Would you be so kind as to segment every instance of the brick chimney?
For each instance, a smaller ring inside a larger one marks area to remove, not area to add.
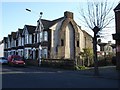
[[[64,16],[65,18],[69,18],[73,19],[73,13],[68,11],[66,11],[65,13],[64,11]]]

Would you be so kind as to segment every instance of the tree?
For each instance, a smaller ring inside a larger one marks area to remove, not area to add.
[[[91,48],[83,48],[83,52],[81,52],[81,55],[83,59],[83,65],[87,64],[86,65],[86,66],[90,66],[90,61],[92,64],[93,56],[93,52]],[[86,63],[85,64],[85,62],[86,62]]]
[[[94,2],[90,1],[91,2],[87,1],[87,10],[81,9],[80,15],[81,15],[83,19],[80,19],[84,22],[85,22],[88,27],[92,30],[94,34],[93,39],[93,49],[94,57],[93,55],[94,61],[94,73],[95,75],[99,75],[98,65],[97,54],[97,39],[99,35],[98,35],[100,31],[107,27],[114,18],[114,17],[109,15],[113,8],[113,3],[110,7],[110,4],[108,7],[108,3],[107,0],[106,1],[102,1],[98,2],[93,0],[93,1]],[[85,12],[86,10],[86,14]]]

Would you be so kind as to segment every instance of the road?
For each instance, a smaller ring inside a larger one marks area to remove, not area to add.
[[[2,75],[2,88],[118,88],[119,84],[119,81],[116,79],[111,79],[101,78],[90,75],[85,75],[80,72],[76,71],[65,70],[59,69],[48,68],[34,67],[12,67],[5,65],[2,68],[2,72],[1,70],[0,75]]]

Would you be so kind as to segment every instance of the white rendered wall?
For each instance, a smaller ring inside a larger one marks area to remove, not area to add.
[[[4,43],[0,44],[0,57],[3,57],[4,55],[4,44],[2,44]]]
[[[65,48],[65,58],[73,58],[74,56],[74,40],[73,33],[73,29],[70,23],[69,23],[66,28],[65,35],[66,35]]]

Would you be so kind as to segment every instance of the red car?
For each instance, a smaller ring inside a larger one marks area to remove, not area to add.
[[[9,56],[8,57],[8,65],[13,66],[25,66],[25,63],[23,59],[21,59],[23,58],[18,55],[11,55]]]

